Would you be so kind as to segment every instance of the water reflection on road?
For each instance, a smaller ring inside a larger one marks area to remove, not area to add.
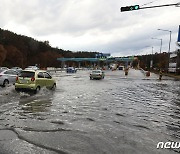
[[[125,76],[123,71],[105,71],[106,76],[104,80],[89,80],[89,71],[80,71],[75,74],[67,74],[63,72],[54,73],[53,75],[57,81],[57,88],[54,92],[46,89],[42,89],[39,94],[33,95],[26,93],[16,93],[13,86],[0,90],[0,153],[6,154],[21,153],[86,153],[94,154],[109,153],[117,154],[122,153],[150,153],[176,153],[180,149],[156,149],[157,143],[161,141],[175,141],[179,142],[180,134],[180,124],[179,120],[180,116],[180,82],[164,77],[160,82],[157,75],[153,74],[148,78],[143,75],[139,70],[130,70],[128,76]]]

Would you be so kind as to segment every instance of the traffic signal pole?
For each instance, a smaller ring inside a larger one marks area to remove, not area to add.
[[[177,3],[173,4],[169,4],[156,6],[143,7],[142,8],[140,7],[139,9],[143,9],[154,8],[159,7],[172,6],[176,6],[180,5],[180,3]]]
[[[143,7],[139,7],[139,5],[130,6],[122,7],[121,8],[121,12],[127,11],[131,11],[135,10],[144,9],[155,8],[160,7],[173,6],[180,6],[180,1],[179,3],[171,4],[161,5],[155,6]]]

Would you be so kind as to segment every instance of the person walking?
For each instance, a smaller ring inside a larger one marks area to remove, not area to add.
[[[128,74],[128,68],[125,68],[125,76],[129,75]]]
[[[160,69],[159,76],[159,80],[163,79],[162,78],[162,71]]]

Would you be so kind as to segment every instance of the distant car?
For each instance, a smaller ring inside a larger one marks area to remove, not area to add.
[[[124,66],[119,66],[118,69],[120,70],[124,70]]]
[[[9,84],[14,84],[16,81],[16,77],[18,76],[18,72],[14,70],[9,69],[7,70],[0,69],[0,85],[4,87],[5,87]]]
[[[28,66],[28,67],[24,69],[26,70],[38,70],[40,69],[36,66]]]
[[[22,70],[22,68],[18,67],[12,67],[11,69],[16,71],[20,73]]]
[[[48,89],[54,89],[56,86],[56,82],[48,72],[43,70],[23,70],[20,74],[16,79],[15,88],[16,91],[25,90],[31,90],[35,92],[33,93],[37,93],[42,87],[50,88]]]
[[[0,67],[0,70],[8,70],[10,68],[4,67]]]
[[[67,73],[76,73],[78,71],[73,67],[68,67],[66,70]]]
[[[105,74],[104,73],[102,70],[93,70],[90,74],[90,79],[104,79]]]

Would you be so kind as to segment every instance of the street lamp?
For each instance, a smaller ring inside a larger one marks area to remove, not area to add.
[[[150,63],[150,67],[153,68],[153,45],[152,47],[152,59]]]
[[[170,33],[169,46],[168,55],[169,53],[168,58],[168,60],[167,71],[169,67],[170,55],[170,51],[171,41],[171,37],[172,31],[168,30],[161,29],[157,29],[157,30],[166,31]]]
[[[153,68],[153,46],[145,46],[145,48],[151,47],[152,49],[152,54],[150,64],[150,68]],[[147,62],[147,56],[146,58],[146,62]],[[146,65],[147,65],[148,64],[146,64]]]
[[[161,29],[156,29],[158,30],[170,32],[170,37],[169,44],[169,48],[168,52],[170,53],[171,40],[171,36],[172,32],[173,31]]]
[[[152,56],[153,54],[153,48],[155,47],[151,46],[146,46],[143,48],[147,48],[151,47],[152,49]]]
[[[160,49],[160,53],[161,55],[162,45],[162,39],[154,38],[150,38],[153,39],[160,40],[161,42]]]

